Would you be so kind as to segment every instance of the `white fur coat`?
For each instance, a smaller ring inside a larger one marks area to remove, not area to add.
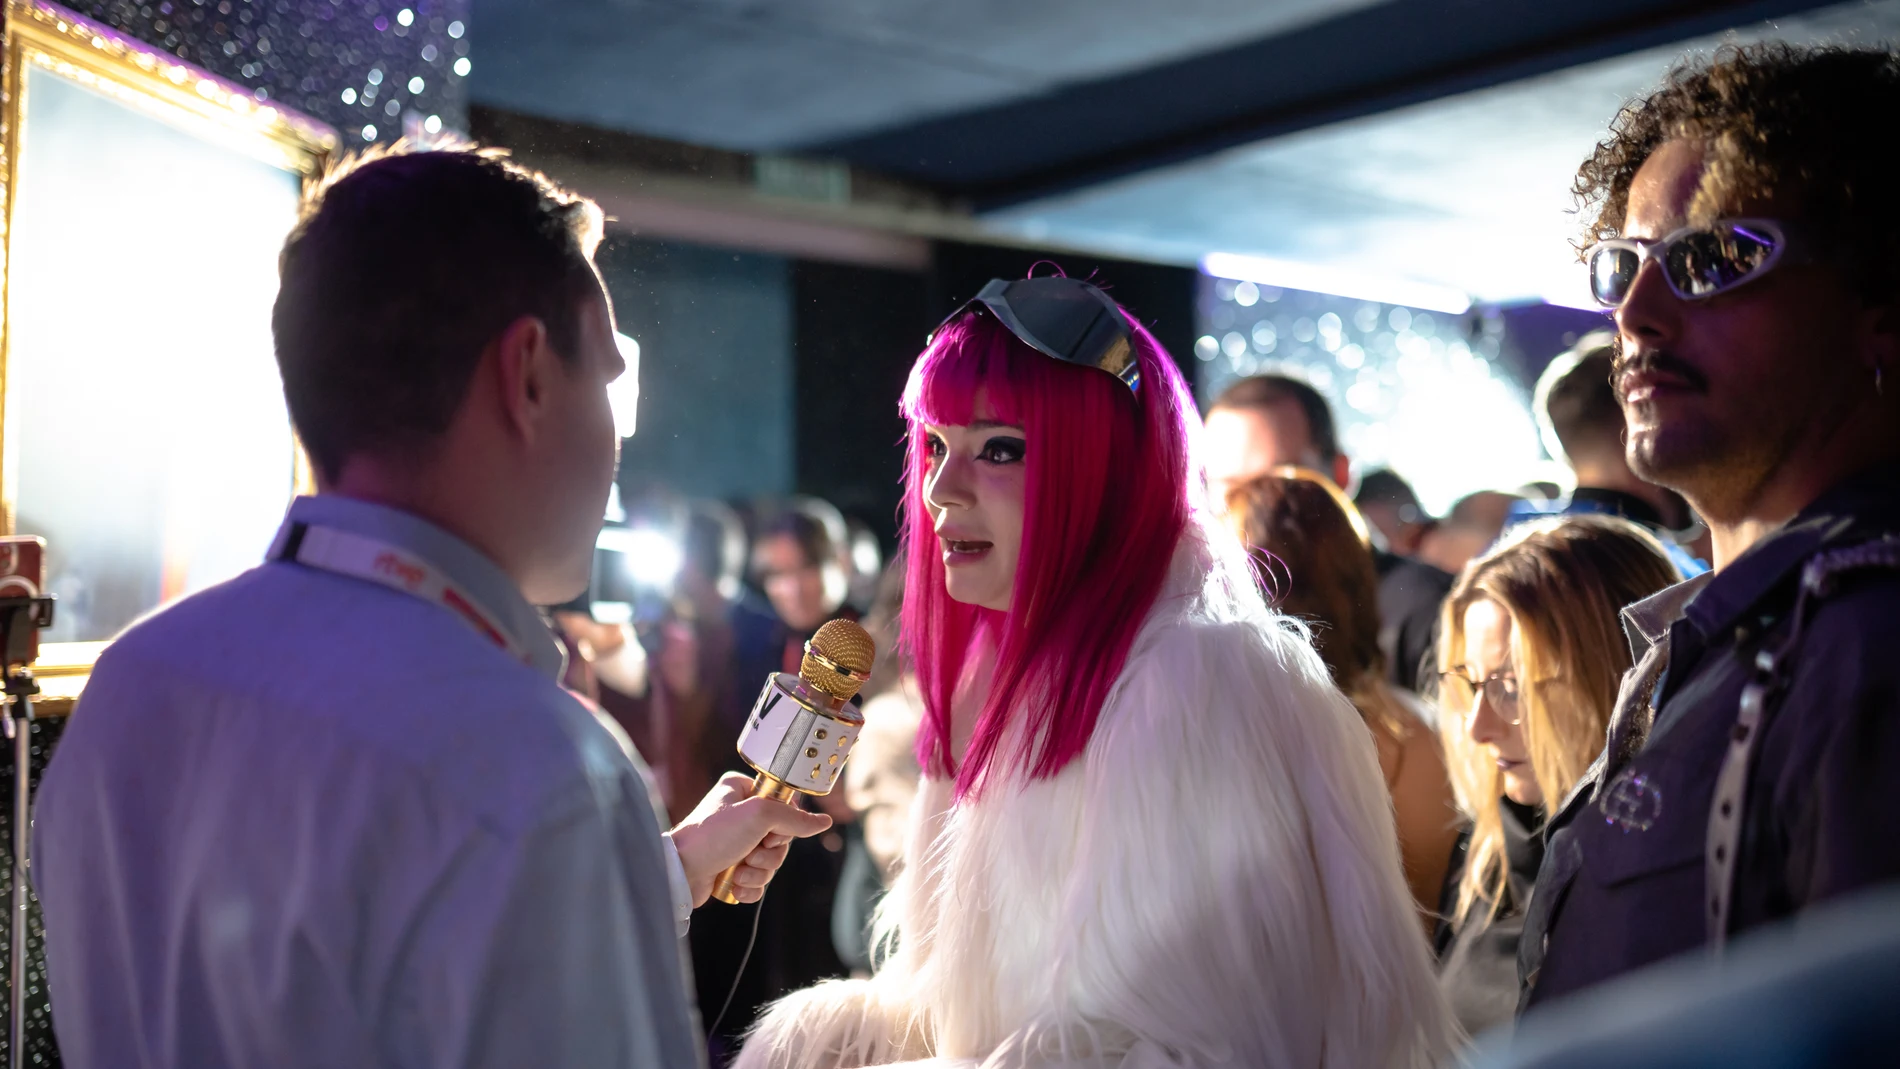
[[[1434,982],[1423,937],[1400,870],[1392,813],[1369,731],[1334,688],[1302,630],[1266,610],[1245,575],[1220,564],[1198,532],[1184,541],[1164,595],[1145,623],[1083,755],[1050,780],[998,773],[974,801],[955,803],[952,782],[926,777],[912,814],[904,868],[887,900],[883,919],[896,927],[896,951],[872,979],[826,982],[778,1001],[760,1021],[736,1064],[741,1069],[816,1069],[912,1062],[937,1067],[1087,1066],[1132,1069],[1226,1065],[1278,1069],[1424,1069],[1448,1055],[1456,1035]]]

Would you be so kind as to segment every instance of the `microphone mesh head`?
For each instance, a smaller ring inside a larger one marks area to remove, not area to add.
[[[867,680],[875,658],[875,643],[866,630],[850,620],[835,619],[823,625],[807,644],[799,674],[810,686],[840,700],[847,700],[854,696]]]

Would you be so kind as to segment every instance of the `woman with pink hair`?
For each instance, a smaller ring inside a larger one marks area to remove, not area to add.
[[[995,280],[939,329],[915,365],[901,405],[910,423],[905,535],[910,570],[901,631],[926,707],[917,746],[924,771],[906,845],[906,862],[880,914],[885,960],[871,979],[831,981],[781,999],[757,1024],[737,1065],[807,1069],[914,1062],[934,1066],[1429,1067],[1455,1044],[1400,868],[1392,812],[1369,733],[1333,685],[1302,628],[1262,604],[1238,542],[1211,521],[1190,439],[1199,420],[1178,370],[1149,333],[1099,289],[1076,279]]]

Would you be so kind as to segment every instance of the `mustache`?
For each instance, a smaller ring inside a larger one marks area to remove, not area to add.
[[[1625,375],[1632,372],[1653,372],[1677,377],[1697,391],[1707,390],[1708,379],[1701,371],[1678,356],[1666,350],[1643,350],[1632,355],[1619,344],[1611,368],[1611,382],[1619,404],[1624,400],[1622,381]]]

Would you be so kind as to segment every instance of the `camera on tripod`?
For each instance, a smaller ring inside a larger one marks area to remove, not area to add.
[[[44,593],[45,541],[37,536],[11,536],[0,538],[0,644],[4,650],[4,663],[8,684],[7,694],[13,694],[12,683],[16,670],[30,666],[39,656],[39,632],[53,624],[54,598]]]

